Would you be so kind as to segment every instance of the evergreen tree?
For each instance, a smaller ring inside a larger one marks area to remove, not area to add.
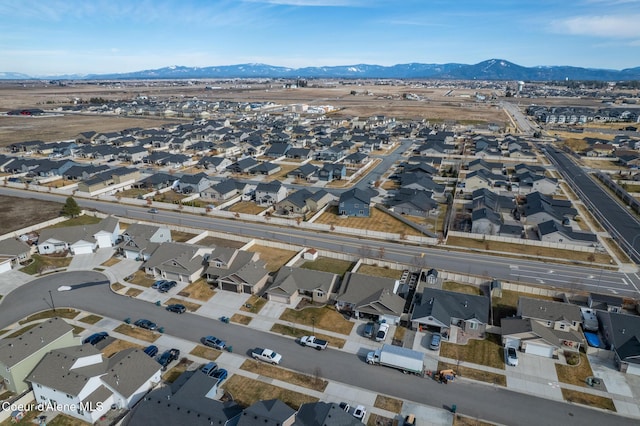
[[[79,216],[81,212],[81,209],[73,197],[68,197],[65,204],[62,209],[61,213],[62,215],[67,217],[72,218]]]

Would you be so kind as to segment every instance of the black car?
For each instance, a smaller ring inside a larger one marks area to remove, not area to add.
[[[186,306],[185,306],[181,304],[171,304],[166,307],[166,310],[168,310],[168,311],[180,314],[186,312]]]
[[[83,340],[83,344],[90,343],[88,344],[95,345],[105,339],[109,336],[107,332],[99,332],[93,334],[89,336]]]
[[[150,356],[150,357],[154,357],[157,355],[158,351],[158,347],[154,345],[150,345],[144,349],[144,353]]]
[[[145,319],[140,319],[136,321],[135,320],[134,325],[138,326],[138,327],[150,330],[156,330],[157,328],[157,324],[149,320]]]
[[[169,281],[165,280],[157,280],[152,284],[151,288],[155,289],[159,289],[159,287]]]
[[[162,353],[162,354],[158,359],[158,361],[163,368],[164,369],[166,369],[169,364],[173,361],[178,359],[180,355],[180,351],[177,349],[173,348],[171,349],[166,351]]]
[[[160,292],[165,293],[169,291],[169,290],[177,285],[177,282],[175,281],[168,281],[159,286],[158,289]]]

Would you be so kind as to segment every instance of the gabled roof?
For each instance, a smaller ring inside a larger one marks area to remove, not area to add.
[[[419,302],[414,307],[412,321],[418,321],[425,318],[434,317],[442,323],[447,325],[451,324],[452,319],[475,320],[482,323],[487,324],[489,319],[490,301],[487,297],[430,288],[424,288]]]
[[[396,280],[388,278],[378,277],[355,273],[346,272],[341,288],[341,292],[337,299],[342,302],[354,305],[355,309],[376,315],[391,313],[398,315],[402,314],[405,302],[403,298],[393,293],[396,286]]]
[[[23,241],[16,239],[12,238],[8,238],[0,241],[0,256],[9,256],[11,257],[20,255],[26,253],[30,252],[30,246]]]
[[[295,426],[363,426],[361,422],[345,411],[336,403],[328,403],[320,401],[318,402],[304,404],[300,407],[296,416],[296,421],[292,424]]]
[[[7,338],[0,339],[0,361],[7,367],[11,367],[22,361],[66,334],[73,331],[73,327],[60,318],[55,317],[45,320],[31,329],[17,337]]]
[[[175,242],[165,242],[160,245],[144,263],[144,268],[157,268],[161,270],[178,274],[185,274],[190,275],[204,267],[205,263],[204,256],[205,252],[211,253],[214,249],[201,246],[190,244]]]
[[[277,180],[273,180],[275,181],[267,182],[261,182],[257,184],[255,191],[258,192],[276,193],[280,191],[280,190],[283,186],[281,182]]]
[[[59,228],[47,228],[42,230],[40,234],[39,241],[42,242],[52,239],[66,242],[70,244],[83,240],[89,242],[96,242],[94,235],[101,231],[105,231],[110,233],[114,233],[119,222],[119,220],[112,216],[108,216],[96,224],[71,226]]]
[[[281,294],[292,295],[301,290],[312,291],[317,289],[321,289],[326,293],[330,292],[334,286],[338,278],[336,274],[321,271],[317,271],[303,268],[284,267],[280,268],[267,292],[270,293],[277,293]]]
[[[602,316],[606,319],[608,316],[609,321],[603,321],[611,324],[611,329],[607,330],[609,334],[608,340],[612,345],[620,358],[628,362],[640,363],[640,316],[611,312],[598,312],[598,317]]]
[[[570,240],[588,242],[596,243],[598,240],[596,235],[588,232],[579,232],[573,231],[571,227],[564,226],[560,224],[554,220],[549,220],[538,224],[538,231],[541,237],[543,236],[557,233],[564,236]]]
[[[339,201],[341,203],[352,200],[360,202],[366,204],[370,204],[371,200],[371,195],[367,192],[358,188],[354,188],[341,194]]]
[[[243,411],[238,423],[238,426],[255,426],[259,425],[272,426],[280,426],[295,415],[296,411],[291,408],[283,402],[278,399],[257,401]]]
[[[566,303],[526,297],[520,296],[518,303],[518,314],[524,318],[530,318],[543,321],[566,321],[579,323],[583,320],[579,306]]]

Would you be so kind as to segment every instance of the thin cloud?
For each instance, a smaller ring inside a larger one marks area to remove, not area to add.
[[[580,16],[563,20],[552,22],[551,26],[554,31],[567,34],[574,35],[594,36],[608,38],[636,38],[640,37],[640,25],[637,24],[640,22],[640,14],[634,15],[611,15],[589,16]]]
[[[275,5],[306,7],[353,7],[362,6],[366,4],[365,2],[357,0],[244,0],[253,3],[263,3]]]

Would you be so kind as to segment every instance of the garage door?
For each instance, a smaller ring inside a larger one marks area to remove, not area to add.
[[[89,254],[93,253],[91,245],[85,245],[83,246],[74,246],[73,248],[73,252],[75,255],[82,254]]]
[[[636,364],[629,364],[626,372],[627,374],[631,374],[640,376],[640,365]]]
[[[537,355],[546,357],[551,358],[553,355],[553,348],[548,346],[535,344],[531,343],[527,343],[525,350],[525,353]]]
[[[221,289],[224,290],[233,292],[237,292],[237,286],[233,284],[229,283],[221,283]]]

